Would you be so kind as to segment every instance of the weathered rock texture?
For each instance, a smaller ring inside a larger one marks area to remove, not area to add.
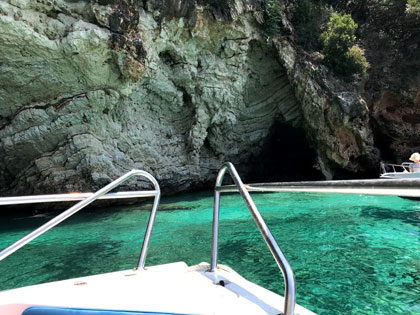
[[[212,180],[218,168],[226,159],[242,165],[259,154],[274,122],[279,121],[298,127],[302,122],[302,115],[284,67],[279,63],[277,52],[261,40],[255,20],[245,7],[226,8],[198,5],[193,2],[161,1],[146,3],[143,7],[133,1],[10,1],[0,3],[0,69],[1,80],[0,99],[0,175],[1,189],[7,193],[24,193],[87,190],[98,188],[132,168],[140,168],[155,174],[164,186],[176,190],[192,188]]]
[[[420,60],[419,56],[420,48],[420,15],[408,12],[406,1],[393,1],[379,12],[368,8],[361,8],[361,12],[365,12],[359,19],[359,23],[363,23],[361,29],[361,34],[370,66],[369,77],[364,87],[364,94],[371,113],[372,127],[375,134],[375,144],[381,151],[383,158],[399,162],[407,161],[408,157],[415,151],[420,151]]]
[[[332,178],[340,171],[357,172],[371,169],[378,159],[369,120],[369,109],[355,87],[345,88],[328,77],[328,72],[314,63],[293,45],[291,24],[284,18],[285,36],[268,41],[261,36],[262,1],[200,1],[158,0],[154,1],[114,0],[81,1],[49,0],[10,0],[0,2],[0,190],[3,194],[40,193],[97,189],[132,168],[144,169],[155,175],[163,186],[174,191],[190,189],[212,182],[222,163],[228,160],[240,166],[245,174],[250,163],[263,162],[258,160],[278,125],[287,130],[303,130],[305,148],[299,148],[304,163],[317,164],[325,177]],[[284,152],[276,159],[279,164],[291,152]],[[282,174],[278,174],[277,180],[282,180]]]
[[[275,40],[275,45],[281,55],[289,56],[284,65],[288,69],[289,78],[295,88],[297,98],[302,108],[304,122],[303,127],[307,133],[310,143],[314,144],[318,159],[318,165],[326,178],[331,179],[335,177],[337,169],[345,170],[349,172],[358,173],[365,172],[372,168],[374,164],[378,162],[378,153],[373,144],[373,135],[369,125],[369,112],[366,103],[354,87],[345,87],[333,78],[328,76],[327,70],[322,66],[314,62],[301,51],[301,57],[288,41]]]

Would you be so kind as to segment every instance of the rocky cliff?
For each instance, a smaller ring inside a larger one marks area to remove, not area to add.
[[[375,145],[380,151],[383,159],[392,160],[400,162],[406,161],[413,152],[420,151],[420,60],[419,56],[420,48],[420,12],[410,12],[408,1],[388,1],[387,5],[379,9],[365,5],[360,7],[355,15],[360,25],[360,34],[370,65],[369,76],[364,85],[362,93],[369,105],[372,129],[374,133]]]
[[[371,117],[386,117],[390,97],[385,91],[367,103],[360,91],[360,83],[344,85],[330,76],[327,70],[294,44],[293,29],[285,14],[283,18],[284,36],[268,39],[262,36],[263,1],[125,0],[8,0],[0,2],[0,189],[2,195],[92,190],[100,187],[132,168],[144,169],[155,175],[165,189],[176,191],[197,188],[212,182],[221,164],[228,160],[239,166],[241,173],[255,178],[270,173],[271,179],[284,180],[283,172],[330,178],[373,170],[380,157],[374,141],[374,132],[382,132],[380,121],[372,128]]]

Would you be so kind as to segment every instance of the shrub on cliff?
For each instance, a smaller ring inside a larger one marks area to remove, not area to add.
[[[295,0],[291,9],[292,15],[291,21],[295,28],[296,32],[296,42],[307,50],[320,50],[318,39],[321,33],[321,25],[326,22],[331,14],[328,7],[315,0]]]
[[[366,72],[368,65],[368,64],[365,57],[364,58],[364,53],[357,45],[353,45],[347,53],[346,55],[347,63],[345,69],[345,73],[353,74],[355,73],[364,75]]]
[[[327,25],[326,31],[321,34],[320,39],[323,46],[322,51],[324,55],[324,63],[338,74],[346,75],[357,74],[365,74],[368,65],[361,49],[355,45],[356,38],[355,34],[357,27],[357,25],[349,14],[341,15],[334,13],[331,17]]]
[[[407,0],[406,8],[406,12],[409,14],[411,14],[420,15],[420,0]]]
[[[278,0],[267,0],[265,5],[264,18],[264,35],[268,37],[274,36],[280,34],[281,30],[281,25],[282,19],[281,12],[281,8]]]

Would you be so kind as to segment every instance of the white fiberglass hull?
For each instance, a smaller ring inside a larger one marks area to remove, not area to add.
[[[420,172],[390,172],[388,173],[384,173],[380,175],[380,178],[391,179],[420,179]]]
[[[228,267],[219,265],[216,273],[207,272],[209,265],[205,264],[189,267],[182,262],[149,267],[144,270],[129,270],[37,285],[0,292],[0,314],[21,315],[24,310],[33,305],[38,305],[70,308],[137,311],[162,312],[185,314],[281,314],[284,308],[284,298],[245,279]],[[306,315],[313,315],[314,313],[296,304],[295,314]],[[224,285],[220,285],[221,280]]]

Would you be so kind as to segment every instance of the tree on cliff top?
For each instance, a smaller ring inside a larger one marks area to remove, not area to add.
[[[358,26],[349,14],[341,15],[334,13],[328,22],[326,30],[321,34],[320,39],[323,46],[322,52],[324,55],[324,63],[338,74],[346,75],[357,74],[365,74],[368,65],[361,49],[355,44],[356,38],[355,33]]]
[[[266,37],[275,36],[281,33],[281,23],[282,19],[281,12],[281,8],[278,0],[267,0],[265,6],[264,17],[265,23],[264,21],[265,27],[264,33]]]
[[[420,0],[408,0],[407,3],[406,8],[406,12],[410,14],[415,14],[420,15]]]
[[[328,21],[329,16],[331,15],[330,8],[317,1],[309,0],[295,0],[290,7],[292,15],[291,20],[296,32],[296,43],[300,45],[307,50],[313,51],[317,51],[321,48],[318,39],[322,31],[320,26]]]

